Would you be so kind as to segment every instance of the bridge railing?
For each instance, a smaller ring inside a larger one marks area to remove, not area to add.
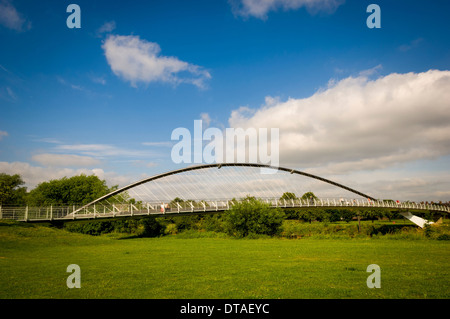
[[[0,219],[6,219],[22,221],[40,221],[106,218],[111,218],[125,216],[158,215],[185,213],[195,213],[221,211],[227,210],[235,204],[247,200],[224,200],[210,200],[177,202],[167,203],[162,202],[154,203],[133,203],[113,204],[103,205],[99,204],[81,208],[80,206],[59,206],[37,207],[0,207]],[[410,210],[416,210],[450,212],[450,206],[446,205],[408,202],[380,201],[374,201],[363,199],[338,199],[334,198],[320,199],[290,199],[266,198],[261,200],[267,203],[273,207],[288,208],[331,207],[341,207],[386,208]]]

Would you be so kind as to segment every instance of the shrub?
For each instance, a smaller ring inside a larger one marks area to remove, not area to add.
[[[284,212],[280,209],[271,208],[270,205],[253,198],[247,198],[247,201],[239,202],[232,206],[232,208],[224,213],[224,230],[230,235],[238,237],[247,237],[250,233],[262,235],[268,235],[272,236],[278,234],[284,218]]]
[[[436,233],[436,231],[434,227],[427,223],[426,225],[425,223],[424,232],[425,236],[429,238],[433,237]]]
[[[342,209],[340,212],[342,220],[347,221],[345,222],[350,222],[356,215],[357,214],[353,211],[349,209]]]
[[[177,234],[178,230],[177,225],[173,223],[169,224],[168,224],[165,229],[164,233],[169,235],[173,235]]]
[[[153,217],[147,217],[142,219],[126,219],[108,220],[82,221],[66,223],[63,227],[69,231],[96,236],[113,232],[125,234],[131,234],[136,236],[149,237],[155,237],[160,235],[162,227]]]
[[[140,220],[140,224],[143,226],[143,230],[141,234],[139,235],[146,237],[156,237],[160,235],[161,235],[162,229],[162,225],[158,223],[156,219],[153,217],[147,217]]]
[[[437,239],[438,240],[450,240],[450,235],[448,234],[442,234],[438,236]]]
[[[66,229],[69,231],[96,236],[107,233],[111,232],[113,230],[113,226],[112,226],[110,221],[90,221],[88,222],[76,222],[66,223],[64,227]]]

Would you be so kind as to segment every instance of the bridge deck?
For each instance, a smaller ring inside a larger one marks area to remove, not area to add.
[[[90,207],[85,207],[81,209],[76,206],[24,207],[0,207],[0,219],[6,219],[31,222],[39,222],[57,220],[65,221],[85,219],[104,218],[115,218],[120,217],[149,215],[156,216],[163,216],[175,214],[187,214],[210,213],[228,210],[233,204],[243,200],[203,200],[205,201],[175,203],[169,208],[164,208],[164,203],[126,204],[94,205]],[[427,211],[450,212],[450,206],[435,204],[424,204],[407,202],[399,203],[388,201],[376,201],[356,199],[348,200],[325,199],[313,200],[295,200],[263,199],[263,201],[269,203],[272,207],[287,208],[309,208],[313,207],[336,208],[377,208],[396,209],[406,211],[410,210],[419,211]]]

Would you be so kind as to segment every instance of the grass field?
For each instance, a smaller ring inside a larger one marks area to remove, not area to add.
[[[257,239],[207,238],[184,238],[180,235],[151,238],[116,239],[105,236],[94,237],[41,226],[1,221],[0,226],[0,299],[31,298],[192,298],[265,298],[269,299],[330,298],[450,298],[450,242],[437,240],[391,239],[387,236],[374,238],[316,238],[288,239],[277,238]],[[366,267],[374,263],[381,267],[381,289],[369,289],[366,284],[367,276]],[[69,264],[78,264],[81,269],[81,289],[69,289],[65,283],[69,274],[65,271]]]

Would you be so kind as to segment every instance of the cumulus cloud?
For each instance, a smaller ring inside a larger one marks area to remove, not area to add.
[[[380,169],[421,159],[433,159],[450,154],[450,80],[450,71],[431,70],[423,73],[390,74],[371,81],[363,72],[357,77],[349,77],[339,81],[307,98],[299,99],[292,98],[282,102],[271,98],[267,99],[270,103],[257,110],[243,108],[233,111],[229,119],[229,127],[256,128],[280,128],[280,163],[304,168],[325,167],[328,173],[345,173],[351,171]]]
[[[89,167],[94,166],[100,164],[99,160],[92,157],[75,155],[67,154],[57,154],[45,153],[43,154],[39,154],[32,156],[32,160],[41,164],[45,166],[54,167]]]
[[[133,36],[109,35],[102,46],[107,60],[113,72],[118,76],[129,82],[135,87],[139,82],[145,83],[156,82],[166,82],[174,84],[189,83],[201,88],[205,88],[205,81],[211,78],[210,73],[199,66],[182,61],[175,57],[162,56],[160,47],[157,43],[151,42],[141,39],[137,36]]]
[[[8,136],[8,133],[5,131],[0,131],[0,140],[2,140],[2,138]]]
[[[25,31],[31,29],[31,22],[27,21],[16,9],[8,0],[0,0],[0,25],[16,31]]]
[[[229,0],[234,14],[245,17],[252,16],[257,18],[266,19],[269,11],[274,11],[279,9],[288,10],[295,10],[304,7],[312,14],[322,11],[331,13],[335,11],[340,5],[344,3],[344,0]]]
[[[208,113],[202,113],[200,114],[201,120],[202,120],[205,127],[206,128],[208,128],[209,127],[211,123],[211,119]]]

